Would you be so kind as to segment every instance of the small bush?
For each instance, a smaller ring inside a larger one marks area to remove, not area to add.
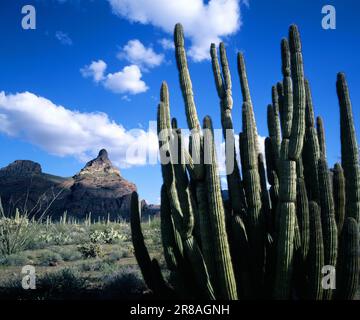
[[[76,296],[81,296],[86,288],[86,279],[82,278],[79,273],[71,269],[67,268],[53,273],[48,273],[43,276],[39,281],[38,290],[44,294],[45,298],[65,298],[67,299],[76,298]]]
[[[59,271],[45,274],[45,275],[36,279],[36,290],[23,290],[20,278],[12,278],[1,284],[0,289],[0,299],[19,300],[26,300],[67,299],[75,299],[86,298],[86,279],[82,278],[77,272],[71,269],[64,269]]]
[[[55,265],[62,261],[62,257],[57,253],[49,250],[45,250],[41,252],[38,258],[39,264],[40,265],[44,266]]]
[[[109,263],[113,263],[119,261],[123,256],[123,252],[119,251],[114,251],[116,252],[112,252],[106,257],[105,261]]]
[[[103,291],[107,297],[112,299],[116,298],[121,299],[133,299],[140,298],[143,294],[146,289],[145,283],[143,281],[138,271],[133,268],[129,267],[121,270],[114,275],[108,276],[104,278],[104,284]]]
[[[4,212],[0,201],[0,254],[4,255],[9,255],[25,250],[32,241],[36,232],[37,223],[35,221],[34,223],[30,222],[26,214],[22,215],[17,209],[15,217],[5,217]]]
[[[57,248],[56,251],[62,258],[65,261],[74,261],[79,260],[82,258],[82,254],[75,248],[74,247],[70,248]]]
[[[80,245],[77,247],[79,252],[81,253],[84,258],[92,258],[101,257],[103,254],[102,248],[99,244],[95,243],[86,243],[88,244]]]
[[[28,264],[29,262],[29,258],[22,254],[12,254],[0,258],[0,265],[9,266],[23,266]]]

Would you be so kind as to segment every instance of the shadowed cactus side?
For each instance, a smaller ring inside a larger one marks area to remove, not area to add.
[[[271,102],[266,109],[269,135],[265,140],[265,155],[261,154],[255,117],[243,55],[238,53],[237,64],[242,96],[242,130],[239,135],[240,164],[238,163],[232,114],[233,107],[231,74],[224,43],[219,44],[220,60],[215,44],[211,44],[210,54],[215,85],[220,103],[220,113],[223,136],[226,142],[226,155],[227,175],[229,199],[223,198],[214,141],[214,131],[211,118],[205,117],[201,128],[197,113],[184,44],[183,26],[177,24],[174,31],[175,53],[188,128],[192,131],[187,147],[176,119],[171,120],[169,91],[165,81],[161,86],[158,119],[159,146],[163,181],[161,192],[161,231],[165,262],[171,274],[171,286],[163,278],[157,261],[150,259],[141,230],[137,193],[132,196],[131,225],[136,258],[148,287],[158,296],[230,300],[256,298],[329,300],[334,299],[353,299],[359,280],[359,253],[360,178],[358,149],[348,89],[344,74],[338,74],[337,86],[340,108],[341,147],[342,165],[337,164],[330,171],[327,164],[324,125],[321,117],[315,118],[309,81],[305,79],[300,36],[296,25],[291,25],[288,38],[281,41],[282,79],[271,89]],[[336,290],[324,289],[322,285],[324,265],[336,267]]]

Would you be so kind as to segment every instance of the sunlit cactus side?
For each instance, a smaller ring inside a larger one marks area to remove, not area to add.
[[[298,159],[301,155],[302,151],[305,132],[305,113],[306,103],[305,92],[304,73],[301,43],[299,32],[296,25],[291,25],[289,32],[289,40],[291,63],[291,74],[293,86],[293,119],[291,131],[289,150],[289,159],[294,160]]]
[[[271,225],[272,227],[271,234],[274,234],[276,210],[278,202],[279,192],[279,182],[278,175],[276,169],[275,158],[273,154],[273,150],[271,140],[268,136],[265,140],[265,149],[266,165],[267,179],[270,185],[271,185],[269,191],[271,202],[272,216]]]
[[[338,74],[337,89],[340,106],[342,167],[339,163],[330,171],[327,166],[324,124],[318,116],[316,123],[309,82],[304,78],[300,38],[296,25],[290,27],[289,39],[282,39],[281,48],[283,81],[272,87],[272,104],[268,108],[268,121],[269,137],[265,139],[265,156],[259,152],[258,136],[243,55],[238,55],[238,68],[243,99],[242,110],[242,131],[239,135],[240,158],[243,181],[241,177],[234,144],[232,109],[233,105],[230,69],[224,44],[220,43],[220,59],[218,60],[216,46],[211,44],[210,51],[216,88],[220,102],[221,122],[225,140],[230,140],[230,151],[226,155],[226,161],[233,161],[234,171],[227,173],[230,202],[222,194],[214,141],[214,132],[210,117],[205,117],[201,128],[198,119],[184,45],[183,29],[178,23],[174,31],[175,52],[188,126],[192,131],[187,148],[175,117],[171,120],[169,91],[165,81],[161,87],[158,114],[159,145],[163,183],[161,191],[161,232],[165,261],[170,273],[169,284],[163,279],[157,260],[151,260],[142,235],[140,214],[137,194],[133,194],[131,205],[131,224],[135,255],[147,285],[156,296],[169,297],[231,300],[244,298],[307,299],[354,299],[359,279],[359,243],[358,222],[360,211],[359,158],[348,88],[343,74]],[[322,289],[323,268],[326,264],[336,267],[336,291]]]
[[[161,101],[158,107],[158,130],[160,154],[163,179],[167,189],[172,214],[176,230],[178,230],[182,241],[183,249],[194,274],[199,290],[199,296],[203,298],[211,299],[215,298],[213,289],[207,267],[204,260],[202,253],[196,240],[193,235],[194,227],[194,212],[197,208],[193,207],[193,203],[191,193],[186,174],[183,170],[183,163],[172,163],[175,156],[172,146],[174,139],[170,125],[170,112],[169,101],[163,97],[169,97],[168,91],[166,83],[163,82],[160,95]]]
[[[299,239],[299,233],[295,234],[297,225],[296,208],[296,183],[297,179],[296,168],[296,162],[301,156],[305,131],[305,90],[300,37],[296,26],[292,25],[289,31],[289,46],[286,40],[282,40],[282,68],[284,79],[284,98],[285,104],[282,111],[287,114],[282,116],[285,122],[283,126],[283,137],[279,165],[279,202],[277,212],[277,223],[278,227],[276,271],[274,291],[274,298],[279,299],[289,299],[291,292],[291,280],[293,275],[294,253],[294,245],[299,245],[299,241],[293,242]],[[287,122],[290,117],[292,120],[290,132],[290,124]],[[292,110],[292,116],[288,115]]]
[[[291,138],[290,137],[292,125],[293,113],[293,85],[291,75],[291,70],[290,51],[289,47],[288,40],[284,38],[281,43],[282,72],[283,76],[283,91],[281,108],[279,108],[281,121],[282,134],[282,138],[285,139]],[[282,86],[280,85],[278,88]]]
[[[242,91],[243,102],[247,102],[249,107],[249,110],[252,122],[252,127],[254,131],[255,143],[256,153],[259,153],[258,136],[258,134],[253,105],[251,97],[250,92],[247,75],[245,61],[244,56],[242,53],[238,53],[237,60],[238,72],[240,80],[241,91]]]
[[[258,156],[258,167],[260,180],[261,192],[261,196],[263,212],[264,217],[266,226],[266,232],[268,232],[271,236],[273,229],[273,219],[271,209],[271,203],[268,189],[267,185],[266,174],[266,170],[264,156],[261,152]]]
[[[302,160],[299,159],[297,167],[297,187],[296,185],[297,193],[297,218],[300,232],[301,250],[300,248],[303,263],[306,263],[309,249],[310,236],[309,221],[309,205],[303,172]]]
[[[326,159],[326,146],[325,135],[325,131],[323,121],[321,117],[320,116],[316,118],[316,125],[318,138],[320,151],[321,157],[324,157],[322,158]]]
[[[344,222],[345,216],[345,180],[343,170],[340,164],[336,163],[333,170],[333,193],[335,212],[336,224],[337,222],[338,236],[340,237],[342,230]]]
[[[254,122],[252,118],[252,112],[250,102],[244,102],[242,109],[242,128],[243,130],[240,136],[240,145],[243,169],[243,175],[247,205],[247,212],[246,219],[248,231],[248,234],[253,265],[252,266],[254,285],[259,295],[263,282],[265,250],[264,248],[265,232],[265,224],[264,213],[262,207],[260,178],[258,168],[258,159],[256,145],[256,132],[254,128]]]
[[[225,215],[221,191],[220,181],[218,172],[216,154],[213,132],[212,122],[210,117],[205,117],[204,120],[203,128],[205,132],[204,142],[207,147],[205,153],[210,161],[210,164],[205,165],[207,188],[208,186],[208,196],[209,210],[213,241],[215,266],[217,274],[216,286],[218,299],[237,300],[237,292],[235,276],[234,274],[226,230],[225,223]]]
[[[341,148],[342,166],[344,171],[346,195],[346,213],[348,217],[353,217],[359,224],[360,220],[360,184],[359,153],[358,144],[356,138],[355,130],[352,112],[352,107],[348,87],[344,73],[339,73],[337,77],[337,91],[340,107],[340,117],[341,139]]]
[[[243,214],[246,206],[246,202],[238,164],[237,161],[235,145],[235,139],[233,131],[233,124],[231,112],[233,105],[231,76],[224,43],[220,43],[220,55],[221,69],[218,61],[217,52],[215,44],[211,44],[210,52],[214,77],[217,90],[220,100],[221,120],[224,138],[226,142],[226,148],[231,148],[226,150],[226,167],[229,168],[227,175],[228,188],[229,192],[231,206],[234,215],[238,215]]]
[[[324,252],[322,232],[321,219],[321,215],[319,206],[316,202],[312,201],[309,204],[310,237],[310,244],[308,256],[308,269],[309,295],[309,299],[314,300],[322,300],[323,296],[323,290],[321,282],[323,276],[322,272],[322,268],[324,265]]]
[[[319,179],[320,197],[321,211],[322,231],[323,235],[324,255],[324,265],[328,265],[332,266],[336,268],[337,256],[338,245],[338,241],[337,228],[335,218],[333,197],[329,172],[325,158],[319,159],[318,169]],[[324,290],[324,300],[331,300],[333,291],[332,289]]]
[[[338,278],[340,287],[336,293],[337,298],[342,299],[353,299],[359,282],[359,260],[358,256],[359,250],[359,233],[360,205],[360,182],[359,159],[358,148],[352,112],[352,107],[348,87],[345,76],[342,72],[337,75],[337,92],[340,108],[341,153],[342,157],[342,164],[345,180],[345,220],[340,241]]]
[[[277,154],[276,156],[278,160],[280,157],[281,137],[281,130],[280,115],[279,111],[280,107],[280,99],[277,86],[273,86],[272,89],[272,104],[274,111],[275,134],[276,147]]]
[[[302,158],[303,156],[304,171],[305,181],[309,200],[316,201],[319,205],[319,193],[318,170],[318,161],[320,157],[320,150],[317,133],[315,126],[314,110],[311,91],[309,82],[305,79],[306,103],[306,108],[305,119],[306,125],[304,146],[303,153]]]

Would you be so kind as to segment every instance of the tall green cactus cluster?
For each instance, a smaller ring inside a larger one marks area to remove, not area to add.
[[[268,136],[265,141],[265,155],[261,154],[255,117],[243,54],[238,54],[238,72],[243,99],[242,106],[242,130],[239,135],[239,150],[236,145],[232,115],[233,104],[231,75],[224,43],[219,44],[220,59],[215,45],[211,44],[210,51],[213,73],[220,106],[222,130],[226,144],[226,174],[229,198],[225,198],[221,189],[214,139],[214,131],[211,118],[206,116],[201,127],[197,113],[184,44],[183,27],[177,23],[174,34],[176,59],[188,126],[191,131],[188,148],[175,119],[171,119],[169,89],[164,81],[161,87],[157,118],[163,185],[161,191],[161,230],[165,261],[170,272],[168,281],[163,278],[157,261],[150,258],[141,230],[137,193],[133,194],[131,206],[131,224],[135,254],[146,283],[153,292],[163,298],[223,299],[228,300],[265,298],[282,299],[311,299],[322,300],[354,298],[359,282],[359,255],[360,177],[358,149],[348,88],[344,74],[338,73],[337,90],[340,107],[341,153],[342,161],[329,170],[326,155],[324,122],[320,116],[315,119],[310,86],[304,71],[301,42],[298,28],[293,24],[289,30],[289,37],[281,41],[282,79],[271,88],[272,103],[267,106]],[[236,151],[240,151],[240,164]]]

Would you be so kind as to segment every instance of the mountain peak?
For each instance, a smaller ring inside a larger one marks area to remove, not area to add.
[[[101,159],[103,161],[109,160],[107,150],[105,149],[101,149],[99,152],[98,157],[95,159]]]
[[[79,173],[78,175],[91,174],[115,174],[119,176],[120,176],[120,171],[114,166],[113,165],[108,156],[107,150],[103,149],[102,148],[99,152],[98,156],[94,159],[88,162],[85,166]]]
[[[34,162],[30,160],[15,160],[15,161],[11,163],[7,166],[1,169],[0,168],[0,173],[7,175],[15,175],[26,176],[36,174],[41,174],[42,172],[41,165],[38,163]]]

